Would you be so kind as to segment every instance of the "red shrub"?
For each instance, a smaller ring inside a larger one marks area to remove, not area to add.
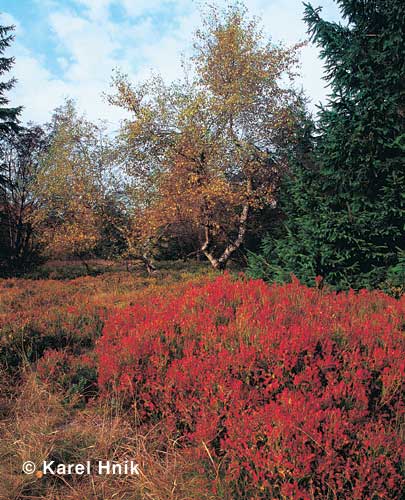
[[[405,457],[402,441],[404,408],[403,400],[405,357],[404,325],[405,321],[405,298],[398,301],[379,292],[335,293],[306,288],[297,282],[282,286],[269,286],[261,281],[234,280],[225,275],[213,281],[146,299],[117,313],[108,320],[98,344],[99,384],[105,391],[113,386],[134,400],[143,422],[162,421],[194,453],[204,455],[204,443],[222,468],[222,477],[231,483],[238,498],[355,499],[399,498],[401,494],[401,463]]]

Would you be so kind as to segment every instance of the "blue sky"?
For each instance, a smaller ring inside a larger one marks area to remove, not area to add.
[[[194,31],[199,25],[201,17],[198,2],[191,0],[0,0],[0,24],[16,24],[15,42],[6,54],[15,56],[16,61],[12,74],[19,80],[11,95],[13,104],[24,106],[23,119],[41,123],[49,120],[53,109],[62,103],[65,98],[71,97],[75,99],[80,110],[94,120],[103,119],[109,121],[110,127],[115,128],[124,116],[122,111],[108,105],[101,94],[108,92],[113,70],[118,67],[134,81],[140,81],[148,77],[151,70],[160,73],[168,82],[181,75],[180,64],[181,54],[190,50]],[[303,8],[301,0],[246,0],[245,3],[251,15],[256,15],[261,18],[265,33],[275,41],[291,43],[306,39],[306,26],[302,20]],[[302,50],[300,83],[312,101],[312,108],[317,102],[325,100],[326,91],[322,79],[322,65],[317,47],[310,45]],[[338,8],[332,0],[313,0],[313,6],[323,6],[323,16],[329,20],[339,20]],[[218,0],[217,4],[224,5],[226,0]]]

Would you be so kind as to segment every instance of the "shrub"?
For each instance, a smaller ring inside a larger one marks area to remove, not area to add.
[[[234,280],[226,274],[213,281],[203,281],[142,298],[110,317],[97,344],[99,386],[106,394],[112,389],[120,391],[135,406],[142,423],[147,427],[159,421],[181,442],[185,452],[207,464],[207,475],[213,462],[218,473],[212,476],[214,486],[224,479],[233,490],[234,498],[355,499],[399,498],[401,494],[401,464],[405,457],[400,437],[403,432],[405,345],[404,339],[405,299],[397,300],[378,291],[337,293],[301,286],[296,279],[291,284],[267,286],[263,281]]]
[[[96,376],[95,363],[91,356],[85,354],[77,356],[66,350],[47,350],[37,364],[37,374],[41,380],[56,392],[64,394],[67,401],[75,399],[76,405],[82,406],[91,396],[95,396],[96,392]]]

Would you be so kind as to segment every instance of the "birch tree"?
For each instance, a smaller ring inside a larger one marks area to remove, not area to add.
[[[110,102],[129,111],[131,117],[123,123],[120,135],[126,173],[132,179],[139,199],[137,222],[140,236],[149,242],[176,223],[187,223],[195,226],[199,239],[200,249],[215,269],[222,269],[244,242],[250,219],[254,211],[274,202],[274,192],[280,176],[287,167],[287,149],[293,135],[298,97],[292,86],[300,45],[286,47],[267,41],[256,19],[248,19],[246,8],[238,4],[223,10],[209,7],[201,29],[196,32],[193,55],[184,65],[184,78],[167,86],[161,77],[155,76],[138,85],[133,85],[125,75],[117,74],[114,80],[115,93],[109,98]]]

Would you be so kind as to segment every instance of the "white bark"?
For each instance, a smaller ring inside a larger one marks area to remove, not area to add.
[[[205,225],[205,240],[201,250],[215,269],[223,269],[231,256],[241,245],[243,243],[247,228],[247,224],[249,212],[249,202],[243,205],[241,214],[239,218],[239,226],[237,238],[228,244],[219,258],[215,258],[213,254],[209,250],[211,242],[209,227],[209,225]]]

